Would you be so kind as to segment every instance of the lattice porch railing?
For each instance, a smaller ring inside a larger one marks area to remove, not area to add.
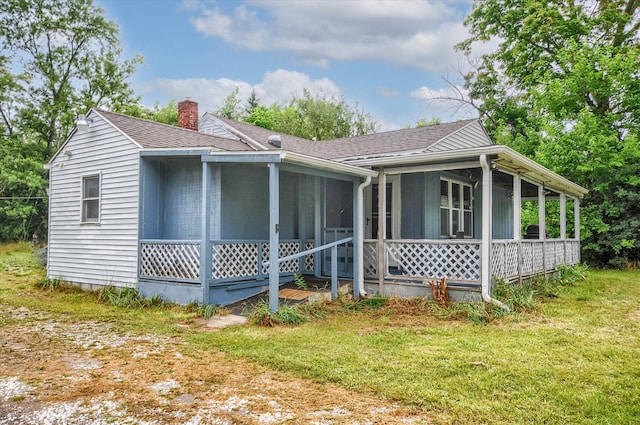
[[[481,240],[389,240],[384,242],[385,260],[385,278],[396,280],[401,277],[426,279],[446,277],[454,281],[469,282],[480,282],[481,266]],[[574,265],[579,263],[580,242],[576,240],[522,240],[518,241],[508,240],[493,240],[491,248],[491,270],[494,277],[512,280],[520,276],[525,277],[552,271],[559,265]],[[378,279],[378,246],[376,240],[365,240],[364,245],[364,274],[366,279]]]
[[[212,241],[212,276],[214,281],[220,281],[238,279],[263,279],[269,276],[269,266],[261,265],[269,259],[269,242],[262,240],[254,241]],[[308,255],[302,258],[287,261],[280,264],[280,274],[290,274],[314,271],[314,255]],[[304,250],[314,248],[315,242],[310,240],[289,240],[280,242],[278,256],[283,257],[299,253]]]
[[[481,245],[479,241],[457,240],[387,240],[385,244],[385,261],[386,269],[384,274],[386,278],[395,279],[403,277],[411,279],[446,278],[462,282],[479,282],[481,261],[480,250]],[[377,242],[369,240],[364,243],[364,274],[366,278],[378,278],[377,249]]]
[[[140,242],[140,257],[139,266],[141,278],[192,283],[200,283],[200,241],[149,240],[145,240]],[[212,277],[214,281],[220,281],[240,279],[262,279],[268,277],[270,267],[259,265],[269,260],[269,245],[267,241],[261,240],[253,241],[212,241]],[[315,266],[313,253],[300,259],[287,261],[280,265],[280,274],[286,274],[312,272]],[[279,252],[279,257],[291,255],[314,247],[315,243],[311,240],[280,241]]]
[[[503,241],[492,241],[492,273],[494,277],[510,280],[520,277],[525,277],[552,271],[560,265],[574,265],[579,263],[580,251],[580,242],[576,240],[522,240],[518,241],[507,240]],[[520,270],[517,269],[520,262]]]
[[[199,282],[200,254],[200,241],[187,241],[151,240],[149,241],[141,241],[140,247],[139,273],[141,278],[171,278],[172,280],[188,282]]]

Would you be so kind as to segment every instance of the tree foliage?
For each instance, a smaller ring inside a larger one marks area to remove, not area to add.
[[[358,105],[351,106],[342,97],[332,96],[327,96],[322,93],[314,95],[307,89],[303,90],[302,96],[293,96],[286,102],[280,104],[276,103],[269,106],[261,105],[254,91],[246,101],[244,109],[240,107],[242,101],[237,97],[238,92],[237,87],[225,100],[222,107],[217,110],[216,114],[229,118],[243,121],[278,132],[314,140],[323,140],[347,137],[367,134],[375,132],[378,126],[373,117]]]
[[[120,60],[121,48],[118,38],[118,28],[115,23],[106,19],[104,11],[93,4],[92,0],[6,0],[0,3],[0,36],[5,57],[12,60],[13,69],[21,69],[24,76],[22,80],[22,94],[6,113],[10,112],[20,118],[9,127],[10,131],[21,131],[46,142],[51,153],[61,144],[79,114],[94,106],[108,107],[115,110],[136,100],[126,80],[134,71],[141,59],[137,57],[132,60]]]
[[[465,77],[465,85],[470,94],[469,103],[477,106],[494,140],[511,146],[590,190],[583,202],[583,251],[587,260],[598,265],[618,265],[638,262],[640,258],[640,210],[638,206],[640,181],[640,152],[639,143],[640,115],[640,0],[567,1],[563,0],[477,0],[466,22],[472,36],[458,46],[470,56],[473,43],[497,39],[500,43],[496,51],[482,56],[479,66]]]
[[[0,199],[0,240],[30,237],[32,233],[45,234],[47,209],[45,189],[47,185],[46,173],[43,166],[66,138],[77,117],[92,107],[104,107],[116,111],[121,111],[138,102],[127,80],[141,61],[140,57],[122,61],[117,25],[105,17],[105,12],[90,0],[3,0],[0,5]]]

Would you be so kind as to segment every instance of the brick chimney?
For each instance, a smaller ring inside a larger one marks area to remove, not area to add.
[[[178,126],[182,128],[198,131],[198,123],[199,119],[198,112],[198,106],[197,102],[188,99],[178,103]]]

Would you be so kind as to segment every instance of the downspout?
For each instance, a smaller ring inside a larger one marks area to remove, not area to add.
[[[357,216],[357,239],[356,244],[357,248],[357,271],[358,269],[357,278],[358,291],[361,296],[366,296],[364,285],[364,257],[363,259],[364,250],[364,188],[371,184],[372,179],[371,176],[367,176],[364,182],[359,185],[357,191],[357,206],[359,213]]]
[[[482,240],[481,259],[482,263],[481,284],[481,292],[483,301],[494,304],[510,312],[509,307],[503,303],[491,297],[490,292],[490,286],[491,272],[490,268],[491,238],[492,240],[491,228],[492,214],[491,216],[492,198],[491,168],[487,160],[486,154],[481,154],[479,158],[481,167],[483,172],[482,177]]]

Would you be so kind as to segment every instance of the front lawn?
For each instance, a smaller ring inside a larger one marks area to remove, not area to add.
[[[221,351],[229,358],[241,358],[291,375],[324,383],[335,383],[347,389],[382,399],[394,401],[428,414],[436,424],[640,424],[640,272],[590,271],[586,280],[561,289],[558,297],[545,299],[533,311],[501,318],[484,325],[473,324],[467,320],[438,318],[420,302],[403,310],[392,302],[382,306],[372,303],[362,308],[333,308],[325,318],[293,327],[279,326],[272,328],[249,326],[227,328],[219,331],[203,330],[184,309],[165,307],[129,310],[97,304],[95,295],[70,291],[48,291],[35,288],[39,273],[20,249],[0,247],[0,303],[18,308],[22,306],[62,314],[66,320],[94,320],[115,323],[122,332],[164,333],[185,342],[180,349],[189,356],[208,355]]]
[[[376,309],[330,315],[327,319],[298,326],[269,328],[251,327],[228,328],[220,332],[191,335],[189,340],[203,349],[214,347],[234,356],[246,358],[264,365],[322,382],[335,382],[347,388],[394,400],[433,412],[434,423],[485,424],[524,423],[587,424],[640,424],[640,272],[591,271],[586,280],[561,290],[560,297],[546,300],[533,312],[496,320],[485,326],[474,325],[466,321],[438,319],[416,310],[404,315],[394,309]]]

